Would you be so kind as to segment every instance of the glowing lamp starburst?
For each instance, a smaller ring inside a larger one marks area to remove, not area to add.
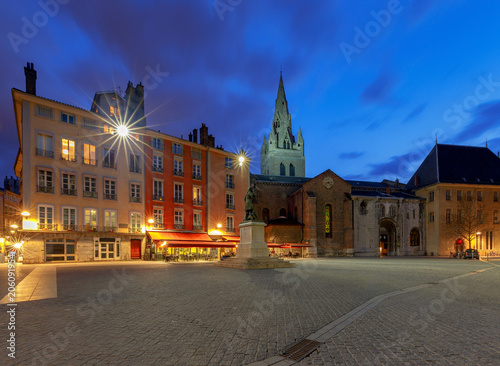
[[[129,134],[129,132],[128,128],[124,125],[121,125],[117,127],[117,132],[120,136],[125,137]]]

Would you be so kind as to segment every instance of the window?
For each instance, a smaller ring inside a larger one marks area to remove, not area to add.
[[[201,149],[192,147],[191,150],[191,156],[194,160],[195,159],[201,160],[202,158]]]
[[[389,210],[390,216],[391,217],[395,217],[396,215],[396,206],[392,205],[391,205]]]
[[[84,229],[87,231],[97,231],[97,209],[91,208],[87,209],[84,209]]]
[[[130,154],[129,167],[129,171],[132,172],[137,173],[141,173],[140,162],[140,156],[138,155]]]
[[[429,222],[434,222],[434,212],[430,212],[429,215]]]
[[[234,168],[233,167],[233,160],[231,158],[227,157],[225,157],[225,168],[230,169]]]
[[[432,192],[429,192],[429,202],[433,202],[434,200],[434,191],[430,191]]]
[[[367,205],[365,201],[362,201],[360,205],[360,215],[366,215],[367,213]]]
[[[105,210],[104,213],[104,231],[115,231],[117,227],[117,212],[112,210]]]
[[[113,134],[114,132],[114,131],[113,127],[107,124],[104,124],[103,127],[103,132],[109,134]]]
[[[53,178],[53,172],[49,170],[39,169],[38,172],[38,179],[37,192],[52,193],[54,193]]]
[[[463,198],[462,192],[461,190],[457,190],[457,201],[462,201],[462,196]]]
[[[197,163],[193,163],[193,179],[201,180],[202,179],[201,172],[201,165]]]
[[[449,201],[451,200],[451,190],[446,190],[446,200]]]
[[[413,208],[412,213],[413,219],[416,219],[416,210],[414,209]]]
[[[493,231],[487,231],[486,234],[486,250],[493,250]]]
[[[285,208],[281,208],[279,212],[279,216],[282,217],[287,217],[286,209]]]
[[[98,129],[99,125],[99,124],[96,120],[85,117],[83,117],[83,127],[94,129]]]
[[[68,230],[73,231],[71,230],[76,230],[76,208],[63,207],[62,210],[62,216],[63,230]]]
[[[76,241],[72,239],[56,238],[58,239],[47,239],[45,242],[45,251],[46,255],[45,258],[46,262],[67,261],[74,261],[76,257],[75,255]]]
[[[137,183],[130,183],[130,202],[134,202],[139,203],[142,201],[141,198],[141,185]]]
[[[84,182],[83,197],[94,198],[98,198],[97,187],[97,178],[89,176],[85,176],[84,178]]]
[[[39,116],[53,119],[53,109],[48,107],[37,105],[35,109],[35,112],[37,116]]]
[[[175,210],[174,215],[174,228],[177,229],[184,229],[183,212],[184,211],[179,210]]]
[[[419,231],[415,228],[411,230],[410,235],[410,246],[420,246],[419,233]]]
[[[462,221],[462,211],[461,209],[457,209],[457,216],[456,218],[458,223],[461,223]]]
[[[479,202],[483,201],[483,192],[481,191],[477,191],[477,201]]]
[[[120,239],[112,238],[101,237],[94,241],[94,260],[120,259]],[[107,231],[113,231],[112,229]]]
[[[182,160],[175,159],[174,162],[174,170],[173,174],[176,176],[183,176],[183,164]]]
[[[76,161],[75,148],[75,141],[67,139],[62,139],[62,143],[61,156],[63,160],[74,162]]]
[[[76,186],[76,175],[71,173],[62,173],[61,178],[62,176],[61,189],[61,195],[72,195],[76,196],[77,195]]]
[[[76,119],[74,115],[63,112],[61,112],[61,122],[72,124],[75,124]]]
[[[193,187],[193,204],[196,205],[202,205],[202,198],[201,193],[201,189],[202,188],[194,186],[196,187]]]
[[[494,202],[498,202],[498,198],[499,196],[497,191],[495,191],[493,196],[493,200]]]
[[[57,230],[57,225],[54,224],[54,210],[53,206],[45,205],[41,205],[39,206],[38,207],[38,229]]]
[[[117,200],[116,187],[116,181],[113,179],[104,179],[104,199],[113,200]]]
[[[37,136],[37,140],[36,155],[46,157],[53,158],[54,154],[52,142],[52,137],[53,136],[40,133],[38,133]]]
[[[497,224],[499,223],[498,214],[498,210],[493,210],[493,224]]]
[[[235,209],[234,200],[234,194],[228,193],[226,193],[226,209],[230,209],[233,210]]]
[[[234,176],[229,174],[226,174],[226,188],[233,189],[234,189]]]
[[[235,231],[234,224],[234,217],[232,216],[227,216],[226,219],[226,231],[229,232],[233,232]]]
[[[290,164],[289,169],[290,174],[288,175],[292,176],[295,176],[295,168],[293,164]]]
[[[155,149],[162,150],[164,150],[164,147],[163,140],[158,138],[152,138],[151,141],[151,147]]]
[[[467,191],[467,201],[472,201],[472,191]]]
[[[203,230],[202,223],[201,212],[194,212],[193,215],[193,230]]]
[[[184,203],[183,194],[183,185],[175,183],[174,186],[174,202],[177,203]]]
[[[163,219],[163,208],[155,207],[153,209],[153,221],[154,219],[153,227],[157,229],[162,229],[164,228]]]
[[[380,207],[380,215],[381,217],[385,217],[385,206],[382,204]]]
[[[446,222],[447,224],[451,223],[451,209],[446,209]]]
[[[136,212],[132,212],[130,215],[130,225],[129,232],[136,233],[141,232],[142,221],[142,217],[141,213]]]
[[[332,206],[328,204],[328,205],[325,206],[325,237],[327,238],[331,238],[332,236]]]
[[[111,168],[116,169],[115,152],[115,150],[104,148],[104,154],[103,167]]]
[[[174,154],[183,155],[183,147],[182,145],[177,143],[173,143],[172,146],[172,151]]]
[[[119,117],[120,114],[119,109],[117,106],[110,106],[110,116],[112,117],[114,116]]]
[[[155,180],[153,182],[153,200],[162,201],[164,200],[163,193],[163,181]]]
[[[281,176],[285,176],[286,175],[284,163],[283,165],[281,162],[280,167],[280,174]]]
[[[157,155],[153,155],[153,162],[152,169],[154,172],[158,172],[162,173],[163,171],[163,160],[162,156]]]
[[[85,143],[84,144],[84,152],[83,163],[89,165],[97,165],[96,154],[96,146],[91,144]]]

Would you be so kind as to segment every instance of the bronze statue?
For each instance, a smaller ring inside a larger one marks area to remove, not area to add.
[[[253,202],[256,197],[255,191],[255,187],[250,186],[246,194],[244,199],[245,201],[245,216],[244,221],[248,221],[257,220],[257,216],[255,211]]]

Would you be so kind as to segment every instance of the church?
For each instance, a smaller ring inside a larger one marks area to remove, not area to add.
[[[251,174],[251,184],[255,186],[257,198],[255,208],[258,215],[267,225],[265,229],[266,241],[292,250],[300,248],[303,254],[310,256],[336,256],[425,255],[425,247],[422,239],[424,234],[423,213],[425,199],[405,191],[405,185],[395,181],[372,182],[345,180],[329,169],[313,178],[305,177],[304,139],[299,127],[296,139],[293,133],[291,116],[289,112],[282,74],[280,76],[274,114],[269,138],[264,137],[261,149],[261,175]]]

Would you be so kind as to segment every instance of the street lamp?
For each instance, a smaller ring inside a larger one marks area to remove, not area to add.
[[[122,137],[126,137],[129,133],[129,131],[126,125],[119,125],[117,128],[117,133]]]

